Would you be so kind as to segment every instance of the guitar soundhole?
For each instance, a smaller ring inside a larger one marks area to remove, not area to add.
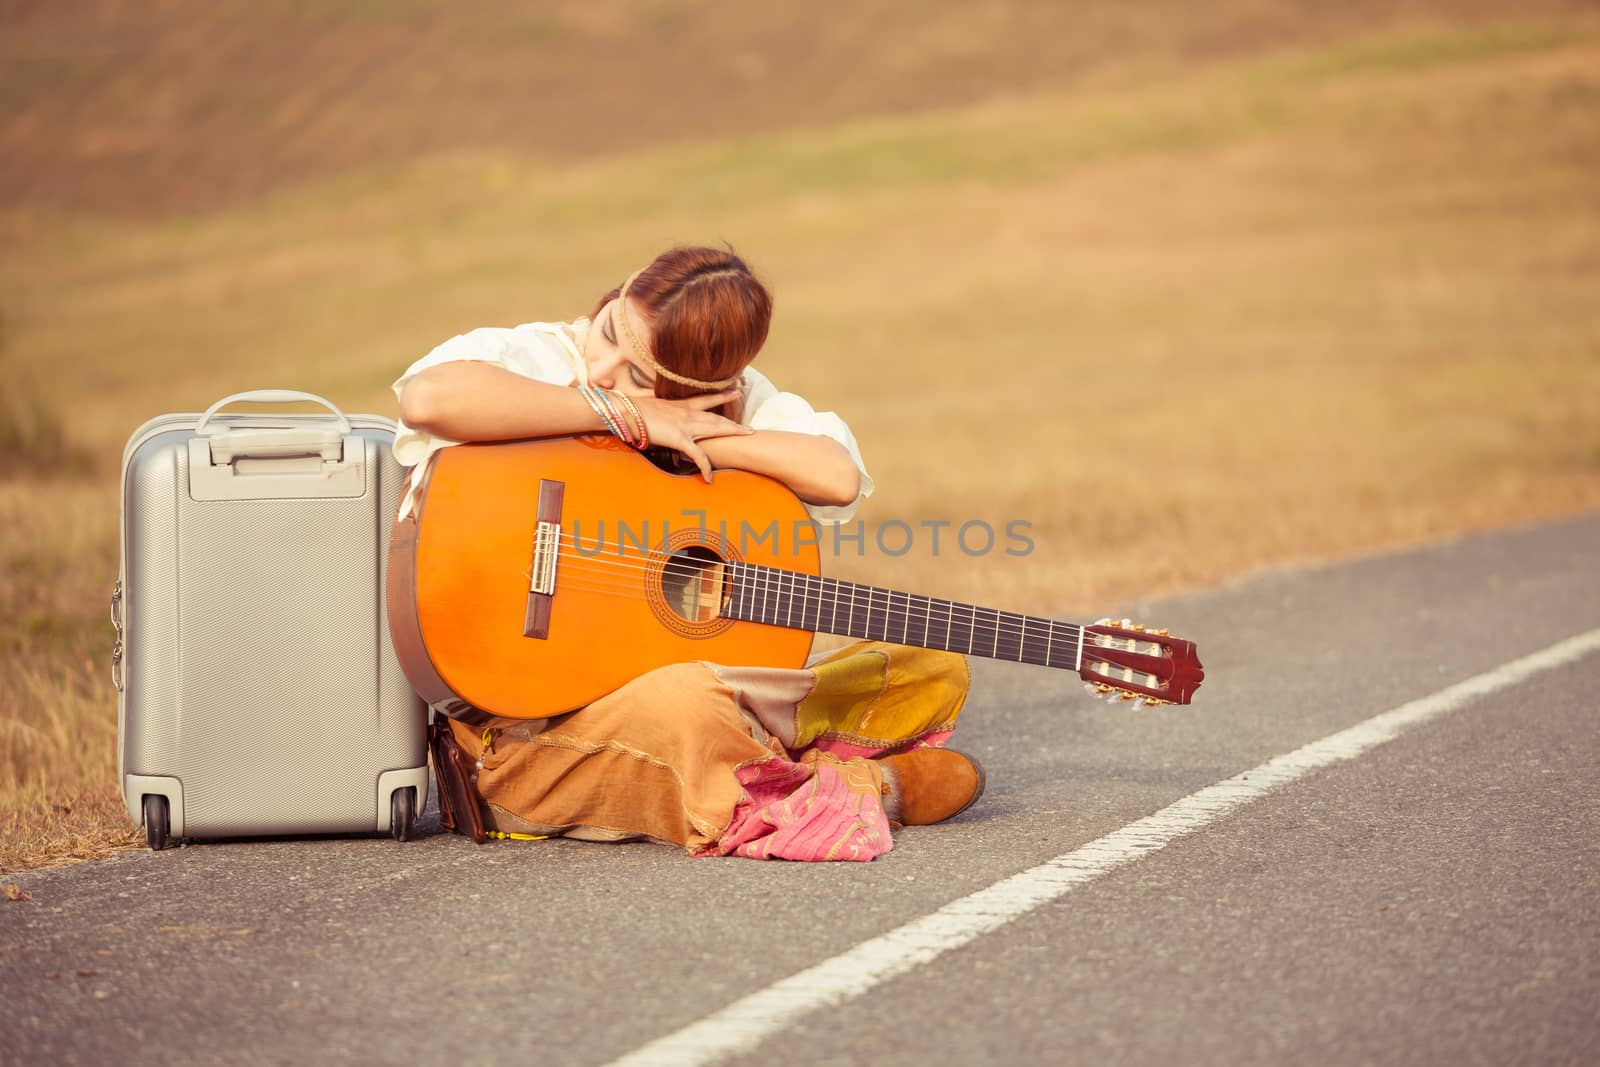
[[[718,617],[723,596],[724,561],[711,550],[701,546],[690,546],[674,552],[663,566],[661,576],[663,598],[670,610],[686,621],[697,623],[710,622]]]

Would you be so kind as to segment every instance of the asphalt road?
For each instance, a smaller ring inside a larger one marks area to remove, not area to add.
[[[1010,875],[1031,869],[1266,760],[1600,626],[1600,515],[1306,571],[1273,572],[1220,590],[1124,610],[1198,641],[1208,678],[1192,708],[1130,713],[1090,700],[1066,673],[981,663],[957,744],[985,760],[991,784],[982,802],[953,824],[901,832],[893,852],[868,865],[804,865],[689,859],[663,846],[471,842],[433,832],[407,845],[379,838],[208,844],[13,877],[34,899],[0,903],[0,1059],[7,1063],[606,1063]],[[736,1047],[724,1062],[747,1064],[1376,1063],[1600,1063],[1600,732],[1595,721],[1600,653],[1589,654],[1482,697],[1346,762],[1309,774],[946,953]]]

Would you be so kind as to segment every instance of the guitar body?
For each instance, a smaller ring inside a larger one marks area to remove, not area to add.
[[[1187,704],[1205,677],[1194,643],[1126,621],[1081,625],[819,576],[818,532],[803,504],[782,483],[754,473],[724,469],[709,486],[696,475],[669,475],[611,436],[583,435],[507,443],[458,445],[439,452],[417,488],[412,513],[393,527],[387,581],[389,625],[399,660],[416,693],[443,713],[475,725],[549,717],[583,706],[655,668],[696,659],[738,666],[799,667],[816,631],[1076,671],[1098,696],[1160,705]]]
[[[725,562],[761,564],[810,575],[819,572],[819,552],[794,534],[810,517],[788,488],[762,475],[723,469],[708,486],[698,475],[667,474],[611,436],[585,435],[508,443],[459,445],[439,452],[417,494],[412,516],[396,525],[391,545],[388,598],[394,642],[409,681],[425,700],[468,722],[541,718],[578,708],[655,668],[701,659],[724,664],[799,667],[808,655],[812,633],[721,616]],[[541,521],[559,528],[559,552],[536,551]],[[530,592],[543,566],[551,593]]]

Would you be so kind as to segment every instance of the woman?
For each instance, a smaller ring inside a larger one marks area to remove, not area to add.
[[[737,854],[757,858],[869,860],[891,849],[890,824],[927,824],[957,815],[981,795],[984,779],[976,761],[942,747],[954,726],[969,685],[965,659],[949,653],[864,642],[796,670],[686,663],[653,670],[581,709],[539,723],[482,732],[452,720],[453,738],[477,767],[476,786],[487,825],[506,832],[617,840],[645,837],[682,846],[695,855]],[[638,448],[669,451],[710,480],[716,467],[756,471],[785,483],[819,522],[845,522],[872,488],[853,436],[836,414],[815,412],[801,397],[781,392],[749,365],[765,342],[771,315],[771,295],[732,251],[674,247],[605,296],[587,320],[472,330],[437,347],[395,382],[401,420],[394,451],[403,464],[415,467],[449,444],[609,431]]]

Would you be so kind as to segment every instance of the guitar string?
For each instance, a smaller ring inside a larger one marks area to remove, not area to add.
[[[1071,628],[1082,631],[1095,624],[1080,624],[1022,613],[967,604],[956,601],[942,601],[950,608],[961,608],[973,622],[972,629],[982,628],[986,632],[996,628],[1004,636],[1013,636],[1026,642],[1028,625]],[[809,611],[809,601],[814,599],[839,603],[836,595],[799,588],[800,582],[789,582],[786,588],[779,588],[777,581],[762,582],[757,575],[741,575],[735,571],[727,585],[739,597],[748,591],[758,595],[774,591],[787,595],[805,611]],[[869,611],[877,610],[881,602],[886,616],[885,624],[892,620],[905,621],[920,617],[936,622],[936,612],[915,607],[908,602],[902,607],[894,607],[891,597],[920,597],[929,601],[929,610],[936,598],[848,582],[869,595],[865,601]],[[637,595],[638,585],[628,577],[612,571],[587,571],[575,582],[570,580],[562,582],[565,588],[630,596]],[[613,568],[642,573],[656,570],[690,576],[697,576],[702,568],[693,564],[674,566],[669,560],[658,565],[630,563],[622,560],[606,560],[589,557],[571,559],[564,568],[570,571],[582,566]],[[768,573],[790,575],[802,580],[822,582],[832,580],[800,572],[769,569]],[[979,613],[994,613],[998,626],[992,627],[979,623]],[[1099,639],[1094,647],[1116,647],[1103,642],[1130,640],[1106,635],[1095,635]],[[1131,639],[1160,647],[1155,636]],[[662,559],[660,553],[649,553],[639,558]],[[734,562],[733,567],[752,567],[757,565]],[[1020,617],[1021,623],[1014,622],[1001,616]],[[784,613],[786,618],[793,618],[794,611]]]
[[[625,590],[634,588],[631,580],[621,574],[621,570],[647,573],[653,571],[689,578],[700,574],[702,563],[673,564],[678,554],[667,555],[656,549],[627,550],[619,540],[615,555],[629,558],[607,559],[600,554],[582,551],[576,536],[562,533],[558,539],[571,542],[576,556],[562,552],[557,572],[577,566],[597,564],[617,569],[618,585]],[[1020,633],[1028,622],[1061,626],[1079,626],[1083,625],[1001,609],[991,608],[894,590],[757,564],[718,560],[730,566],[740,568],[761,567],[772,575],[790,575],[802,581],[838,581],[869,593],[869,604],[877,602],[871,593],[882,593],[887,601],[891,596],[916,597],[929,601],[942,600],[947,604],[969,609],[973,612],[992,612],[998,615],[1020,616],[1024,621],[1017,629]],[[785,593],[807,600],[826,595],[797,588],[798,583],[791,582]],[[759,576],[736,577],[735,582],[755,581],[758,588],[776,588],[776,578],[762,586]],[[664,560],[660,563],[647,562],[631,563],[628,559],[649,561]],[[915,613],[908,603],[907,614]]]
[[[940,632],[936,625],[923,628],[920,641],[910,640],[914,636],[910,627],[919,617],[893,611],[881,618],[879,639],[892,643],[911,644],[920,647],[962,652],[983,658],[1022,661],[1030,651],[1037,653],[1042,645],[1046,652],[1046,663],[1059,652],[1063,656],[1074,654],[1079,640],[1087,648],[1158,656],[1160,647],[1152,642],[1139,642],[1151,650],[1126,648],[1126,640],[1088,632],[1086,641],[1079,624],[1055,622],[1056,627],[1075,629],[1077,633],[1062,634],[1058,632],[1049,639],[1038,633],[1025,634],[1016,628],[1001,628],[989,651],[982,651],[985,637],[994,637],[994,631],[983,626],[969,627],[958,621],[947,628],[945,636],[956,640],[940,643],[935,636]],[[863,632],[855,632],[846,620],[824,622],[820,616],[813,625],[796,610],[782,618],[767,619],[718,613],[718,618],[777,626],[782,628],[867,639],[874,637],[862,627]],[[583,590],[579,591],[618,596],[629,594],[610,590]],[[903,624],[898,642],[891,626],[896,620]],[[1151,673],[1130,667],[1138,674]],[[962,634],[967,647],[962,649]]]
[[[576,555],[561,553],[558,571],[588,564],[598,564],[630,571],[647,573],[653,571],[689,578],[698,575],[707,561],[678,564],[672,562],[682,551],[682,547],[670,556],[654,549],[625,550],[625,546],[619,542],[615,555],[624,558],[612,559],[602,558],[601,554],[584,552],[579,546],[575,535],[560,534],[559,540],[571,540]],[[735,568],[761,568],[770,574],[792,576],[804,582],[816,581],[820,582],[833,581],[852,586],[868,593],[881,593],[885,596],[917,597],[928,601],[941,600],[946,604],[969,609],[975,613],[980,611],[1006,615],[1021,616],[1025,621],[1064,626],[1077,626],[1081,628],[1086,624],[1070,623],[1024,613],[969,604],[858,583],[774,567],[734,560],[729,561],[720,559],[716,561]],[[798,583],[791,582],[785,593],[805,599],[820,598],[825,594],[798,589]],[[619,587],[626,590],[634,587],[632,581],[618,571]],[[759,576],[739,577],[735,575],[734,582],[756,581],[758,588],[762,588]],[[631,563],[627,559],[637,559],[646,561],[665,560],[659,564],[652,562]],[[764,585],[766,589],[775,588],[777,577]]]
[[[946,615],[945,621],[946,638],[966,632],[969,652],[976,652],[973,642],[988,634],[997,640],[988,658],[1003,658],[998,655],[998,640],[1015,641],[1018,655],[1027,651],[1027,643],[1062,641],[1064,650],[1071,647],[1066,641],[1082,641],[1086,647],[1145,654],[1159,654],[1162,645],[1155,639],[1133,638],[1134,643],[1150,646],[1150,651],[1126,647],[1130,639],[1096,633],[1084,624],[947,602],[951,605],[972,609],[966,616]],[[730,614],[721,617],[814,632],[826,632],[844,636],[869,636],[850,632],[850,611],[843,630],[835,630],[837,612],[829,614],[829,626],[821,626],[822,612],[817,613],[816,626],[804,625],[811,608],[805,601],[824,598],[796,594],[790,602],[796,606],[783,612],[772,610],[772,621],[758,616],[745,619]],[[884,638],[891,636],[893,622],[902,623],[901,640],[908,640],[911,622],[924,620],[923,635],[925,642],[939,621],[937,614],[890,607],[885,599],[875,598],[865,602],[867,619],[880,612]],[[643,602],[645,598],[636,585],[588,581],[571,577],[561,583],[561,590],[625,597]],[[993,612],[999,615],[1021,616],[1024,621],[1018,624],[996,618],[1000,625],[988,626],[977,612]],[[737,579],[731,585],[734,597],[762,595],[760,585],[743,586]],[[1050,633],[1027,632],[1029,624],[1050,628]],[[940,647],[930,642],[919,647]]]
[[[1043,640],[1056,635],[1043,633],[1027,634],[1028,627],[1084,629],[1083,624],[928,597],[927,609],[909,603],[897,604],[890,597],[922,597],[883,588],[856,585],[868,596],[855,598],[854,602],[869,612],[884,614],[884,622],[924,620],[938,623],[939,609],[933,606],[936,599],[945,605],[945,620],[987,633],[996,629],[1004,636]],[[798,583],[787,583],[783,589],[775,582],[763,582],[754,576],[733,575],[723,586],[732,598],[757,597],[773,593],[785,594],[794,607],[781,613],[787,618],[810,613],[811,600],[835,608],[846,603],[840,596],[811,588],[801,589]],[[626,578],[610,580],[610,574],[587,572],[558,578],[558,592],[562,589],[644,598],[638,584]],[[991,613],[995,616],[993,625],[984,616]],[[832,580],[804,575],[817,581]]]
[[[1031,640],[1036,647],[1041,638],[1037,634],[1019,639],[1017,644],[995,642],[988,653],[981,650],[981,645],[972,642],[988,631],[977,628],[968,628],[968,648],[962,653],[1000,661],[1023,662]],[[1149,654],[1125,647],[1127,640],[1094,633],[1075,623],[1055,622],[1057,626],[1070,627],[1080,631],[1070,637],[1082,643],[1085,650],[1092,649]],[[849,628],[815,627],[804,625],[804,618],[798,619],[795,624],[758,618],[743,619],[729,614],[717,617],[810,632],[819,632],[866,639],[872,636],[867,633],[854,633]],[[890,620],[907,618],[903,613],[889,613],[884,620],[885,631],[881,639],[889,643],[916,644],[908,641],[909,629],[903,630],[899,642],[892,640],[892,630],[887,629]],[[1134,674],[1152,679],[1149,686],[1156,686],[1163,680],[1160,676],[1148,671],[1108,662],[1108,668],[1117,671],[1131,670]],[[1081,673],[1082,667],[1050,662],[1057,650],[1047,642],[1045,659],[1033,663],[1058,669],[1078,669]],[[1103,675],[1091,671],[1096,679],[1123,686],[1143,684],[1115,675]],[[942,646],[928,639],[930,631],[923,634],[924,641],[916,647],[962,652],[960,648],[952,648],[948,642]],[[1063,636],[1058,649],[1064,655],[1076,653],[1077,647]],[[613,590],[586,590],[579,587],[578,591],[618,596],[636,595]],[[962,633],[962,628],[951,626],[946,637]],[[1017,636],[1017,631],[1000,633],[1001,639]]]
[[[579,567],[612,568],[601,572],[587,571],[587,585],[571,581],[562,582],[565,588],[612,595],[638,597],[638,586],[624,570],[640,576],[656,571],[690,577],[697,576],[703,568],[701,563],[672,563],[678,553],[670,555],[651,549],[630,550],[619,540],[615,555],[628,558],[608,559],[581,550],[577,536],[558,532],[558,542],[570,542],[575,554],[561,553],[558,569],[574,570]],[[1079,631],[1064,637],[1075,637],[1081,642],[1083,633],[1090,633],[1094,640],[1086,646],[1139,653],[1137,648],[1118,647],[1117,641],[1125,646],[1130,640],[1150,645],[1159,653],[1162,644],[1155,638],[1124,638],[1092,633],[1086,625],[953,601],[943,601],[947,606],[947,635],[955,631],[959,620],[970,633],[994,633],[997,641],[1001,637],[1017,639],[1019,654],[1026,649],[1029,623],[1050,630],[1043,637],[1047,644],[1056,637],[1055,629],[1059,627]],[[934,598],[855,583],[846,583],[865,593],[868,614],[878,609],[881,594],[885,628],[893,621],[902,621],[902,638],[908,637],[909,622],[919,617],[931,624],[937,621],[931,610]],[[800,581],[791,581],[786,589],[779,585],[776,575],[789,575],[804,582],[832,580],[819,576],[776,568],[764,568],[774,579],[763,583],[757,575],[735,575],[729,584],[741,595],[747,590],[758,596],[774,591],[798,601],[802,620],[811,599],[824,600],[827,594],[798,588]],[[910,597],[921,597],[929,602],[928,608],[920,611],[909,604]],[[979,612],[994,614],[994,626],[984,626],[979,624]],[[718,560],[736,568],[763,566],[744,562]],[[893,607],[893,596],[909,598],[904,609]],[[965,610],[967,619],[958,620],[948,611],[958,607]],[[794,618],[795,611],[783,612],[785,619]],[[1019,624],[1001,616],[1021,617]],[[528,572],[520,572],[524,581],[529,580]],[[596,539],[596,547],[603,547],[603,540]],[[1038,641],[1042,635],[1035,634],[1032,639]],[[788,628],[807,629],[811,627],[799,626]],[[835,592],[834,607],[839,603]],[[747,621],[765,622],[758,618]]]
[[[968,652],[984,658],[1023,660],[1028,650],[1028,624],[1046,628],[1044,665],[1051,666],[1052,642],[1060,636],[1064,652],[1078,648],[1140,653],[1139,644],[1150,646],[1147,654],[1159,654],[1162,647],[1156,639],[1123,638],[1096,633],[1086,625],[946,600],[945,649],[950,649],[950,638],[966,632]],[[692,578],[699,576],[708,561],[674,563],[678,555],[642,548],[629,552],[619,540],[615,559],[601,558],[602,552],[584,552],[576,535],[558,534],[558,543],[567,542],[572,551],[560,553],[557,572],[568,572],[560,587],[570,590],[643,600],[636,579],[654,572]],[[830,632],[842,636],[867,637],[851,632],[855,608],[852,600],[842,634],[833,623],[837,616],[837,586],[829,628],[821,627],[821,602],[829,598],[825,591],[811,592],[810,581],[827,582],[822,576],[718,558],[731,568],[726,586],[733,601],[772,593],[789,594],[791,607],[779,622],[776,609],[771,623],[760,617],[743,620],[801,630]],[[915,594],[846,582],[866,595],[864,629],[870,628],[873,611],[882,610],[883,637],[890,637],[895,620],[902,624],[901,640],[908,640],[910,623],[919,618],[924,622],[922,647],[937,647],[929,639],[937,620],[932,597],[924,597],[928,606],[919,612],[909,601]],[[817,627],[804,625],[812,598],[819,600]],[[1158,683],[1158,675],[1107,663],[1114,670],[1131,671],[1149,679],[1152,688]],[[1090,670],[1095,677],[1126,686],[1139,683]],[[992,643],[989,654],[979,652],[976,642],[990,634]],[[994,626],[980,625],[980,612],[992,613]],[[761,567],[771,578],[763,582],[762,575],[742,568]],[[907,597],[905,608],[895,608],[893,596]],[[792,577],[785,590],[781,585],[779,575]],[[953,611],[962,608],[966,618],[958,618]],[[1002,616],[1021,617],[1021,623],[1012,622]],[[603,549],[603,540],[596,539],[596,549]],[[1036,633],[1031,637],[1036,645],[1042,636]],[[528,572],[520,572],[522,580],[529,580]],[[1069,631],[1058,635],[1057,628]]]

